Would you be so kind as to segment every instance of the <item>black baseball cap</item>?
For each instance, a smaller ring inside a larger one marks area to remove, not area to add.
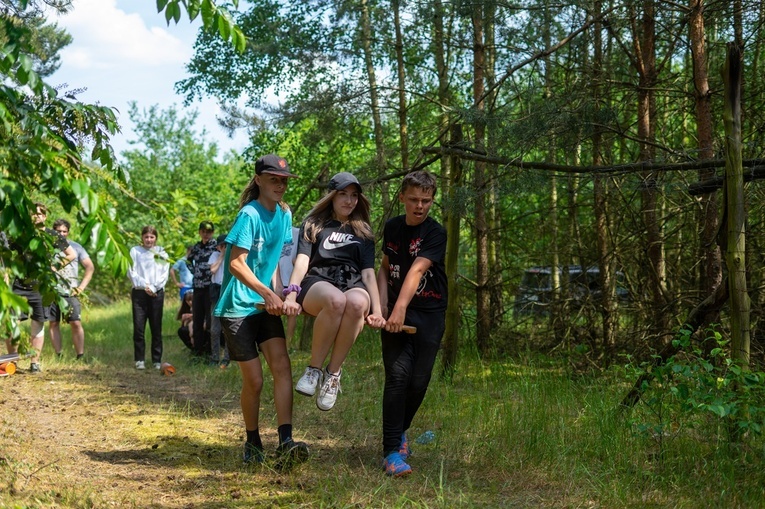
[[[340,190],[344,189],[350,185],[354,184],[358,187],[360,192],[362,192],[362,188],[357,178],[352,174],[348,172],[341,172],[332,177],[329,182],[328,187],[329,191],[336,190]]]
[[[213,223],[209,221],[202,221],[199,226],[199,230],[212,231],[215,229]]]
[[[217,244],[222,244],[226,242],[226,240],[227,234],[222,234],[217,236],[216,241]]]
[[[288,164],[285,159],[274,154],[268,154],[257,159],[255,165],[255,170],[257,175],[260,175],[264,173],[285,177],[298,177],[290,172],[290,169]]]

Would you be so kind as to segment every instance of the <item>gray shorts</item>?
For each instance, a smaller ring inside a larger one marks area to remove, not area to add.
[[[285,334],[281,317],[264,312],[260,312],[239,318],[219,317],[231,360],[245,362],[258,357],[259,346],[266,341],[276,338],[284,338]]]
[[[59,308],[57,300],[50,305],[48,316],[50,322],[61,322],[62,320],[67,323],[79,321],[81,320],[81,304],[78,297],[74,296],[61,297],[66,301],[67,306],[63,311]]]

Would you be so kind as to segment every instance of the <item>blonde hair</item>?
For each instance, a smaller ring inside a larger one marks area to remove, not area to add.
[[[326,226],[329,221],[335,219],[332,203],[334,197],[338,191],[333,190],[319,200],[309,212],[306,217],[304,223],[304,238],[311,243],[315,242],[318,234]],[[368,240],[374,240],[374,236],[370,224],[370,203],[364,195],[359,192],[358,199],[358,203],[351,213],[348,222],[356,236]]]

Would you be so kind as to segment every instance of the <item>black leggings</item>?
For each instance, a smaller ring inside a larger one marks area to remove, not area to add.
[[[417,334],[393,333],[382,330],[382,352],[385,371],[385,381],[383,399],[383,451],[385,455],[398,450],[401,440],[401,436],[410,426],[415,415],[423,401],[429,384],[433,367],[438,353],[445,328],[445,311],[428,312],[413,310],[407,310],[405,324],[417,327]]]
[[[132,289],[131,296],[133,321],[134,361],[145,361],[145,326],[148,319],[151,333],[151,350],[152,364],[161,362],[163,347],[161,331],[164,299],[164,290],[160,289],[154,297],[148,295],[144,289]]]
[[[211,304],[210,286],[205,287],[194,288],[193,294],[192,307],[193,319],[192,326],[194,341],[194,351],[197,355],[204,356],[209,356],[211,352],[210,347],[211,309]]]

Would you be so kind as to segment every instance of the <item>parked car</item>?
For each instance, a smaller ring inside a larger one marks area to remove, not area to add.
[[[532,314],[545,314],[549,312],[549,307],[553,300],[552,267],[530,267],[525,270],[515,298],[514,311],[515,315]],[[584,268],[578,265],[569,265],[565,271],[563,266],[558,269],[562,278],[564,273],[568,273],[568,293],[560,297],[569,299],[574,306],[582,306],[586,301],[599,299],[602,293],[599,277],[600,268],[596,267]],[[630,295],[624,284],[624,273],[617,271],[617,282],[616,297],[621,302],[626,302],[630,300]]]

